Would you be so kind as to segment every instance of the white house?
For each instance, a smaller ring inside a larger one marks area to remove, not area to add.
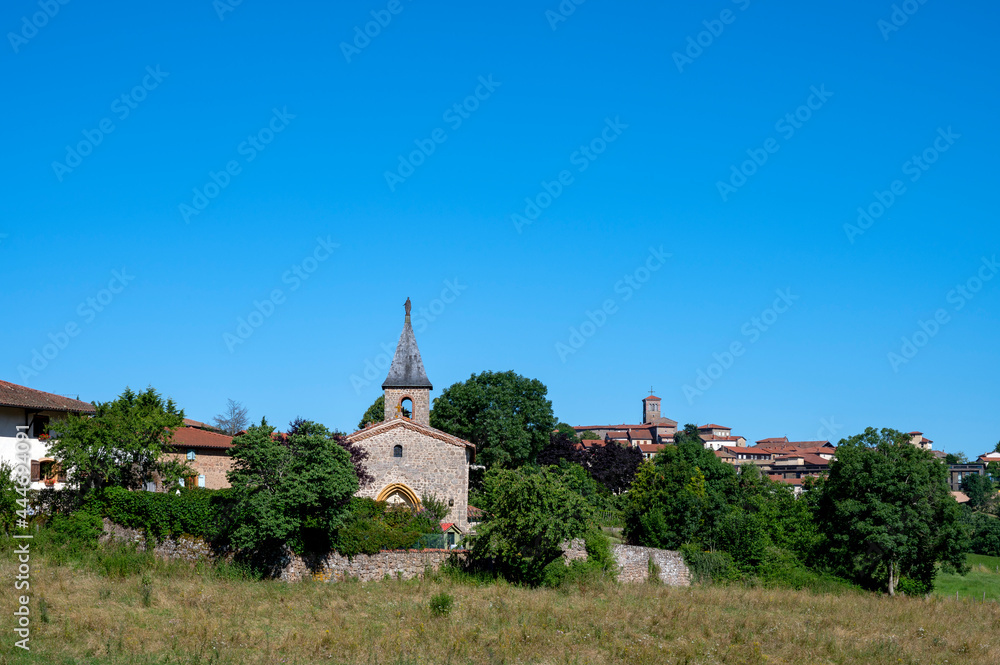
[[[40,489],[47,486],[62,487],[61,478],[58,467],[48,453],[47,430],[51,420],[65,418],[68,413],[96,413],[93,405],[82,401],[36,390],[0,380],[0,460],[13,467],[16,463],[15,446],[19,426],[24,428],[30,447],[31,471],[31,489]]]

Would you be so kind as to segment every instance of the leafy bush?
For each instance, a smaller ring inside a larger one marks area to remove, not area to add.
[[[337,531],[332,541],[333,549],[344,556],[352,557],[361,554],[374,554],[383,550],[407,549],[418,547],[422,536],[429,534],[440,534],[440,526],[436,512],[441,506],[433,506],[415,512],[405,507],[390,507],[384,502],[377,502],[369,498],[354,497],[348,504],[346,521]]]
[[[432,597],[429,604],[432,613],[438,616],[447,616],[452,610],[454,601],[451,595],[443,591]]]
[[[728,553],[722,552],[706,551],[700,546],[693,544],[685,544],[680,549],[685,562],[689,569],[694,581],[703,584],[734,581],[739,579],[739,572],[732,558]]]
[[[61,550],[64,554],[75,555],[84,551],[96,549],[99,535],[103,532],[103,523],[100,517],[85,511],[79,511],[66,515],[54,515],[48,522],[45,529],[40,533],[39,544],[46,549],[51,548]]]
[[[603,579],[613,580],[616,575],[617,564],[611,552],[610,542],[603,533],[595,529],[583,534],[588,557],[586,561],[575,560],[566,565],[562,556],[555,559],[543,569],[541,585],[551,588],[555,588],[572,584],[583,584]]]
[[[173,493],[134,492],[118,488],[108,488],[96,496],[89,509],[98,510],[112,521],[122,526],[143,530],[149,538],[158,541],[186,534],[212,540],[219,538],[225,530],[224,520],[231,502],[230,490],[211,490],[196,488],[181,490],[179,494]]]
[[[930,593],[933,589],[933,579],[929,580],[923,579],[912,579],[904,576],[899,579],[896,589],[899,593],[911,596],[924,596]]]
[[[560,544],[567,540],[582,536],[593,528],[591,508],[582,497],[564,484],[559,474],[550,471],[551,466],[539,471],[490,469],[484,480],[485,510],[494,516],[478,528],[478,534],[472,539],[471,566],[494,568],[508,580],[536,586],[544,582],[546,568],[561,556]]]

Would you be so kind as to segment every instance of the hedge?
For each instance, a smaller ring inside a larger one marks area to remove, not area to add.
[[[231,499],[229,490],[210,490],[195,488],[183,490],[179,493],[132,492],[121,488],[108,488],[95,497],[95,505],[89,508],[95,509],[103,516],[124,527],[143,530],[149,538],[158,541],[187,534],[212,540],[223,534],[223,518],[228,512],[227,505]]]

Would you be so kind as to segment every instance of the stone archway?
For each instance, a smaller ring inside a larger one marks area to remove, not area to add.
[[[411,488],[404,484],[400,483],[395,483],[387,486],[380,491],[376,498],[376,501],[384,501],[391,505],[405,505],[415,510],[419,509],[421,504],[419,498]]]

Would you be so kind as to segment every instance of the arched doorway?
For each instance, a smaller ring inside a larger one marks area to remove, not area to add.
[[[404,505],[412,509],[416,510],[420,508],[420,500],[412,489],[401,483],[394,483],[383,488],[376,497],[376,501],[384,501],[391,506],[397,506]]]

